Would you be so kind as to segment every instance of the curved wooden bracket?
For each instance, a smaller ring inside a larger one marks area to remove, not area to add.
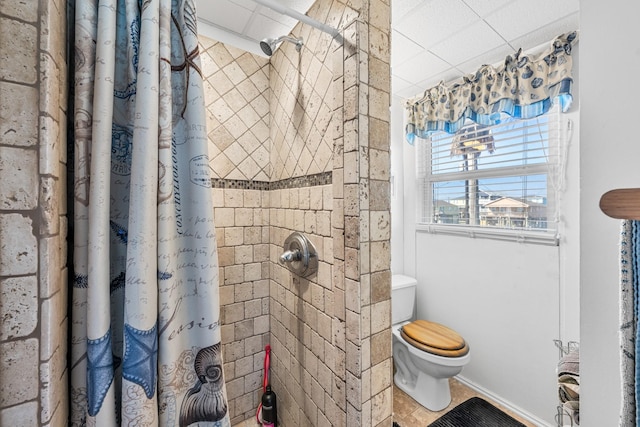
[[[640,220],[640,188],[628,188],[624,189],[617,189],[611,190],[602,195],[599,205],[601,210],[608,216],[619,219]]]

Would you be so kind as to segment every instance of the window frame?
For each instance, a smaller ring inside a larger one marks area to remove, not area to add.
[[[545,114],[550,125],[554,120],[557,125],[547,127],[548,136],[547,145],[549,152],[547,162],[464,171],[432,173],[433,164],[431,138],[425,139],[417,138],[416,173],[416,186],[417,198],[415,227],[417,231],[422,232],[512,241],[558,246],[560,242],[557,205],[559,197],[558,185],[560,165],[566,159],[560,158],[563,153],[561,135],[561,114],[559,107],[555,106]],[[545,175],[547,188],[547,229],[504,228],[478,225],[434,223],[434,215],[433,184],[440,182],[451,182],[492,178],[533,176],[535,175]]]

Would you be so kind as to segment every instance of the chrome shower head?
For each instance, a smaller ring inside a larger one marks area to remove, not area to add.
[[[297,39],[293,37],[287,36],[282,36],[276,39],[270,38],[263,39],[260,43],[261,50],[268,56],[272,56],[278,44],[284,41],[288,41],[296,45],[296,49],[299,53],[304,43],[302,38]]]
[[[262,50],[267,56],[271,56],[276,46],[275,39],[270,38],[266,38],[261,41],[260,42],[260,46]]]

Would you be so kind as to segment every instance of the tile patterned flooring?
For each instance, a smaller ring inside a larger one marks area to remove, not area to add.
[[[437,412],[433,412],[423,407],[401,390],[394,385],[393,390],[393,420],[398,423],[401,427],[424,427],[461,403],[474,396],[480,397],[488,401],[528,427],[536,427],[535,425],[523,419],[485,396],[466,386],[455,379],[451,379],[450,384],[452,397],[452,401],[448,407],[441,411]]]

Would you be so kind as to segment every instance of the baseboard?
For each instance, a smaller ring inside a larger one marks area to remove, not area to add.
[[[529,422],[530,422],[539,427],[557,427],[556,424],[550,424],[546,421],[542,420],[534,415],[528,412],[508,401],[473,382],[461,376],[456,376],[455,379],[466,386],[486,396],[492,400],[498,403]]]

